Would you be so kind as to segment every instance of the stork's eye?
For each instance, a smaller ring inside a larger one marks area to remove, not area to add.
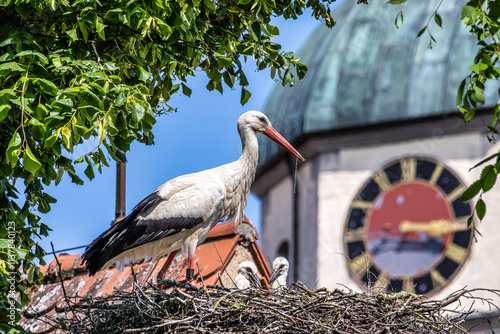
[[[260,116],[258,117],[259,121],[260,121],[264,123],[266,123],[265,118],[262,116]]]

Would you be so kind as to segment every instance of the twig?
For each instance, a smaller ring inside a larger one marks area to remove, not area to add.
[[[130,265],[131,273],[133,278],[134,286],[137,284],[137,279],[136,274],[133,268],[133,265]]]
[[[223,283],[221,277],[220,273],[217,273],[218,277],[218,281],[219,281],[221,287],[225,288]]]
[[[163,322],[163,323],[148,327],[144,328],[128,329],[125,330],[124,333],[132,333],[137,332],[150,331],[154,329],[164,327],[170,325],[176,324],[182,322],[186,322],[196,317],[196,315],[193,315],[193,316],[183,319],[168,321]]]
[[[72,312],[73,316],[74,316],[75,313],[67,295],[64,284],[62,274],[62,270],[61,265],[55,253],[54,247],[52,241],[49,243],[51,244],[52,252],[56,261],[56,262],[58,269],[57,274],[58,272],[58,277],[60,278],[61,284],[62,289],[65,301],[68,306]]]
[[[221,256],[215,244],[215,243],[213,244],[219,258],[220,262],[222,265],[224,264]],[[226,274],[231,280],[234,286],[236,286],[234,281],[231,276],[227,274],[226,270],[226,266],[223,266],[223,270],[222,273],[226,273]],[[219,280],[222,286],[223,286],[220,273],[219,275]]]
[[[198,262],[196,262],[197,267],[198,269],[198,273],[200,277],[202,284],[202,289],[205,289],[205,286],[203,277],[201,273],[202,273],[200,266]]]
[[[223,286],[213,285],[207,285],[206,288],[208,289],[212,289],[226,291],[228,292],[231,291],[231,290]]]
[[[310,290],[303,284],[298,282],[294,285],[298,288],[273,291],[251,289],[226,291],[218,289],[188,292],[184,289],[190,286],[172,281],[165,281],[173,287],[168,293],[151,284],[136,290],[132,293],[119,291],[110,296],[97,298],[81,298],[78,304],[74,304],[76,317],[67,312],[66,317],[44,317],[58,328],[71,333],[98,334],[152,332],[158,333],[169,332],[181,333],[186,332],[212,333],[217,332],[259,332],[263,333],[288,332],[311,334],[328,333],[382,333],[386,334],[407,333],[437,333],[464,334],[463,319],[452,318],[447,312],[452,312],[465,317],[472,312],[472,308],[461,311],[455,305],[463,299],[470,299],[491,305],[492,301],[488,296],[473,296],[478,292],[487,292],[500,297],[500,291],[483,289],[473,290],[462,289],[442,300],[424,300],[418,296],[407,293],[384,294],[364,293],[324,289]]]
[[[95,42],[93,42],[91,44],[95,55],[96,55],[97,59],[97,63],[100,67],[101,65],[101,57],[99,55],[95,46]],[[116,39],[115,40],[116,42]]]

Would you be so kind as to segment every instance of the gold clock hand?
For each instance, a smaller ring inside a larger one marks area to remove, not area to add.
[[[408,220],[402,221],[398,228],[401,233],[420,232],[424,232],[432,236],[438,236],[455,231],[465,230],[468,229],[467,225],[460,223],[457,221],[451,221],[443,219],[433,220],[429,222],[412,222]]]

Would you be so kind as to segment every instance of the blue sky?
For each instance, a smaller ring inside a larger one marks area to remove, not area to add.
[[[238,86],[234,91],[225,86],[223,95],[216,91],[210,92],[205,88],[208,81],[202,71],[197,77],[188,79],[188,85],[193,91],[190,98],[182,95],[174,96],[168,103],[179,111],[158,117],[153,130],[155,137],[155,145],[151,146],[135,143],[127,154],[126,209],[128,214],[137,203],[163,183],[177,176],[219,166],[237,160],[241,152],[241,143],[236,126],[237,118],[247,110],[262,110],[269,95],[276,84],[282,83],[272,81],[268,70],[257,71],[254,61],[249,60],[245,65],[246,73],[250,84],[248,88],[253,94],[246,106],[240,106],[240,90]],[[39,243],[46,251],[50,252],[52,240],[56,251],[88,244],[101,233],[109,227],[115,212],[115,184],[116,170],[114,161],[111,161],[110,168],[106,168],[91,181],[84,179],[85,185],[79,186],[71,183],[66,176],[58,186],[47,187],[47,192],[58,200],[49,213],[42,216],[42,220],[54,230]],[[310,17],[310,13],[306,13],[296,21],[278,19],[274,21],[280,30],[280,35],[276,40],[285,51],[297,51],[307,38],[320,23]],[[251,195],[244,214],[261,230],[260,202],[255,195]],[[92,148],[93,143],[87,143],[76,149],[75,154],[81,154]],[[80,249],[68,253],[77,255],[84,250]],[[52,255],[47,255],[46,262],[52,261]]]

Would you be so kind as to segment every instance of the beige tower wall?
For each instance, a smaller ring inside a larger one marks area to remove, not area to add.
[[[288,175],[274,186],[263,200],[262,221],[262,248],[264,253],[271,261],[279,255],[278,250],[281,243],[285,241],[289,243],[289,253],[288,258],[290,262],[289,277],[288,281],[292,283],[295,269],[293,260],[294,248],[293,232],[294,216],[294,179]],[[295,185],[296,189],[298,218],[300,222],[298,231],[299,241],[299,280],[310,286],[316,286],[317,264],[317,254],[316,250],[317,240],[317,190],[317,174],[314,170],[315,163],[306,163],[298,170]]]
[[[261,235],[262,249],[265,257],[270,259],[271,261],[278,256],[278,247],[283,241],[288,241],[290,245],[290,254],[292,250],[291,246],[292,238],[293,200],[292,196],[293,192],[293,184],[291,178],[283,178],[277,185],[272,188],[263,200],[262,213],[262,231]]]
[[[297,180],[299,229],[299,279],[311,287],[341,288],[343,285],[358,291],[362,289],[349,275],[348,263],[343,246],[343,237],[344,225],[351,201],[371,174],[389,161],[406,156],[412,155],[433,157],[451,168],[466,184],[470,184],[478,178],[482,168],[468,170],[485,157],[499,150],[500,146],[492,147],[482,132],[456,134],[443,136],[438,127],[432,137],[389,143],[381,143],[341,149],[333,152],[319,154],[299,168]],[[478,241],[473,244],[470,256],[459,272],[445,288],[432,298],[442,298],[455,291],[465,287],[474,288],[500,289],[500,230],[499,226],[500,214],[500,186],[498,183],[490,192],[483,196],[487,204],[487,214],[483,222],[478,225],[478,229],[482,236],[478,236]],[[289,258],[293,261],[293,179],[289,174],[272,186],[263,198],[263,220],[262,245],[265,256],[274,259],[277,255],[279,244],[285,240],[289,242]],[[478,308],[485,312],[489,311],[483,304],[477,303]],[[494,301],[500,306],[500,300]]]
[[[385,163],[403,156],[413,155],[434,157],[455,171],[460,178],[468,185],[478,178],[481,168],[475,169],[469,172],[470,168],[490,153],[498,151],[498,147],[494,148],[488,143],[483,133],[471,133],[460,135],[444,136],[386,144],[372,147],[368,146],[342,150],[337,153],[324,154],[319,158],[321,167],[318,177],[318,245],[317,250],[318,264],[317,287],[325,286],[329,288],[341,288],[340,284],[356,290],[361,290],[358,284],[349,277],[347,258],[344,254],[342,235],[348,209],[352,200],[368,177]],[[434,297],[442,298],[463,287],[499,289],[500,285],[500,230],[499,226],[500,210],[500,186],[498,185],[483,197],[487,204],[487,215],[483,222],[477,227],[482,235],[478,237],[478,242],[473,244],[471,254],[462,268],[449,285]],[[477,305],[480,310],[488,311],[484,306]],[[498,297],[496,303],[500,305]]]

